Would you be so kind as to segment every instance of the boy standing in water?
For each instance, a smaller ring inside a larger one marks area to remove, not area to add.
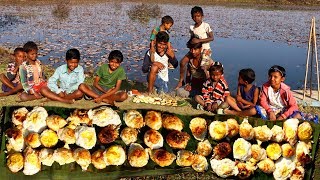
[[[83,94],[78,88],[81,83],[83,83],[85,78],[84,73],[82,66],[79,66],[80,56],[80,52],[76,49],[69,49],[66,53],[66,64],[62,65],[56,69],[53,75],[49,78],[48,83],[48,87],[41,88],[41,94],[46,97],[52,100],[59,101],[65,103],[72,103],[76,100],[82,98]]]
[[[79,85],[79,89],[86,95],[85,98],[86,99],[94,98],[94,101],[97,103],[104,102],[114,106],[114,101],[121,102],[127,99],[128,96],[126,92],[119,91],[121,86],[122,81],[126,79],[126,74],[124,68],[120,65],[123,60],[123,54],[118,50],[114,50],[109,53],[108,59],[108,64],[104,64],[100,66],[95,74],[93,86],[91,87],[83,83]]]
[[[26,57],[26,61],[21,64],[19,69],[19,73],[21,81],[22,86],[24,90],[24,91],[20,96],[21,101],[26,101],[43,98],[40,92],[40,88],[46,87],[47,83],[42,69],[41,62],[37,59],[38,53],[38,49],[37,45],[33,42],[29,40],[23,47]]]
[[[169,35],[165,32],[159,32],[156,36],[156,50],[154,54],[155,59],[152,63],[150,51],[147,51],[144,58],[142,69],[143,73],[148,73],[148,92],[151,93],[153,92],[154,86],[156,87],[158,92],[163,92],[167,93],[169,91],[168,86],[169,77],[168,74],[168,63],[171,63],[175,69],[178,65],[178,62],[175,56],[173,51],[168,51],[168,45]]]
[[[190,34],[192,38],[193,36],[192,42],[195,43],[202,43],[202,57],[201,66],[204,70],[206,74],[206,78],[208,79],[210,77],[208,69],[209,69],[211,63],[210,62],[211,58],[210,57],[212,52],[210,46],[210,41],[214,41],[213,32],[208,23],[203,22],[203,11],[201,7],[197,6],[196,6],[192,8],[191,13],[192,18],[195,23],[195,24],[190,26]],[[184,66],[187,63],[185,62]]]
[[[22,90],[23,90],[22,86],[20,82],[19,69],[19,67],[25,59],[25,54],[23,50],[23,48],[17,48],[14,50],[14,54],[12,56],[14,60],[14,62],[10,62],[7,67],[7,75],[3,74],[5,73],[0,74],[0,80],[2,83],[2,93],[0,93],[0,97],[2,96],[6,96],[14,94]]]

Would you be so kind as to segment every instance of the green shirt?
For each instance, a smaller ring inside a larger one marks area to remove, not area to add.
[[[105,87],[111,88],[115,87],[116,84],[118,80],[125,80],[126,78],[126,74],[124,68],[121,66],[119,66],[116,70],[111,73],[109,71],[109,64],[103,64],[103,65],[99,67],[96,73],[96,76],[100,77],[98,84]]]

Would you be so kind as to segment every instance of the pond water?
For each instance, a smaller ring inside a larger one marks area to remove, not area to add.
[[[108,54],[111,50],[118,49],[122,51],[125,57],[123,65],[127,71],[129,80],[146,82],[146,75],[141,72],[142,59],[149,45],[149,36],[153,27],[160,25],[160,18],[165,15],[171,15],[175,22],[170,33],[171,42],[176,51],[176,57],[180,60],[188,51],[186,44],[189,37],[188,28],[193,22],[190,16],[191,5],[153,5],[147,6],[143,10],[134,8],[141,4],[131,3],[99,3],[101,4],[72,5],[68,17],[64,19],[55,16],[52,12],[55,6],[51,5],[35,6],[0,6],[0,46],[11,48],[19,46],[30,40],[34,41],[40,46],[39,59],[45,63],[56,67],[64,63],[65,51],[70,48],[78,48],[82,56],[81,64],[85,67],[86,71],[92,73],[96,67],[106,62]],[[215,6],[203,7],[205,14],[205,21],[209,23],[214,31],[215,39],[211,44],[213,52],[213,58],[222,62],[225,68],[225,75],[231,89],[235,92],[237,81],[238,71],[243,68],[251,68],[255,70],[257,77],[255,83],[260,85],[267,80],[267,69],[275,64],[283,65],[287,71],[286,83],[295,89],[302,86],[304,77],[306,53],[306,45],[310,20],[313,15],[319,20],[320,14],[312,11],[266,11],[250,9],[230,8]],[[170,70],[170,88],[175,87],[180,69]],[[143,18],[138,14],[142,12],[148,12],[148,8],[162,10],[157,14],[149,14]],[[133,18],[130,14],[137,14]]]

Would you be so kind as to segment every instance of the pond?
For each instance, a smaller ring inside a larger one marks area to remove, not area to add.
[[[163,4],[153,5],[143,5],[135,3],[96,3],[81,5],[70,5],[67,16],[61,17],[54,12],[56,5],[28,6],[0,6],[0,46],[11,48],[19,46],[30,40],[35,41],[40,46],[39,59],[46,64],[56,67],[64,63],[65,51],[70,48],[78,48],[82,56],[81,64],[85,67],[87,72],[92,73],[96,67],[107,61],[108,54],[111,50],[118,49],[122,51],[125,57],[123,65],[126,69],[129,80],[146,82],[146,75],[141,72],[142,59],[149,46],[149,36],[152,29],[160,24],[161,17],[165,15],[171,15],[175,22],[170,33],[171,42],[176,52],[176,57],[180,60],[188,51],[186,44],[189,37],[188,28],[193,22],[190,15],[191,5],[167,5]],[[225,75],[232,91],[236,90],[238,71],[243,68],[251,68],[255,70],[257,77],[255,83],[260,85],[267,80],[267,69],[275,64],[283,65],[287,71],[286,83],[294,89],[301,88],[303,83],[304,77],[307,41],[310,21],[312,16],[316,16],[316,20],[320,20],[320,14],[313,11],[268,11],[251,9],[229,8],[218,6],[203,7],[205,17],[204,21],[209,23],[214,31],[215,39],[211,44],[213,52],[213,58],[222,62],[225,68]],[[179,77],[179,69],[170,71],[170,87],[174,88]]]

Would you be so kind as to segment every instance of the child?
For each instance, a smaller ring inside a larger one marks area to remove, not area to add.
[[[121,102],[126,100],[128,96],[126,92],[119,91],[122,81],[126,79],[126,74],[124,68],[119,65],[123,62],[123,57],[122,53],[118,50],[114,50],[110,52],[108,59],[109,63],[108,64],[104,64],[98,68],[94,78],[94,82],[92,87],[90,87],[84,83],[80,84],[79,88],[85,95],[95,99],[93,100],[97,103],[104,102],[114,106],[114,101]],[[86,100],[89,98],[85,96]]]
[[[155,85],[158,91],[159,92],[163,92],[167,93],[169,91],[168,86],[169,77],[168,76],[168,63],[171,63],[174,67],[175,69],[178,65],[178,62],[175,56],[173,51],[168,51],[168,43],[169,37],[167,33],[165,32],[159,32],[156,36],[156,50],[154,54],[155,58],[153,63],[151,60],[150,50],[146,52],[144,59],[142,69],[143,73],[149,73],[148,76],[148,92],[152,94]]]
[[[167,15],[167,16],[162,17],[161,24],[160,26],[153,29],[150,38],[150,52],[151,62],[155,62],[154,61],[155,45],[156,41],[155,42],[156,36],[159,32],[163,32],[163,31],[168,33],[168,32],[174,23],[174,21],[171,17]],[[168,43],[168,51],[173,51],[171,45],[170,40]]]
[[[301,116],[299,112],[296,100],[293,96],[292,92],[290,91],[290,87],[283,83],[285,79],[286,73],[284,68],[278,65],[274,65],[269,69],[268,73],[269,77],[267,82],[262,86],[260,97],[260,106],[256,106],[257,113],[264,119],[277,120],[281,120],[291,118],[296,118],[301,119]]]
[[[190,26],[190,34],[193,39],[192,38],[193,43],[197,43],[201,42],[202,44],[202,56],[201,66],[205,71],[207,79],[209,79],[209,72],[208,70],[210,66],[210,59],[211,54],[210,41],[214,41],[213,33],[211,29],[209,24],[202,21],[203,19],[203,11],[201,7],[197,6],[196,6],[192,8],[191,13],[192,18],[195,23],[195,24]]]
[[[226,81],[223,76],[223,67],[221,63],[220,62],[216,62],[209,68],[210,78],[203,85],[202,91],[202,95],[197,95],[196,94],[195,99],[198,104],[197,108],[206,110],[212,112],[216,111],[220,105],[222,105],[224,101],[225,102],[229,103],[231,107],[238,110],[239,108],[228,98],[230,94],[227,82]]]
[[[252,83],[255,79],[255,73],[252,69],[248,68],[249,69],[241,69],[239,73],[238,80],[238,85],[236,101],[235,99],[230,97],[231,100],[235,102],[240,109],[240,111],[238,111],[226,109],[224,111],[225,114],[229,114],[241,116],[252,116],[256,114],[255,107],[257,103],[259,95],[259,88],[252,84]]]
[[[188,98],[188,97],[192,98],[196,95],[200,95],[201,93],[202,88],[203,84],[206,80],[206,76],[204,71],[200,66],[202,59],[201,53],[202,51],[202,43],[192,43],[192,39],[190,39],[187,43],[187,47],[189,48],[189,52],[184,56],[180,62],[180,63],[184,61],[188,62],[187,68],[186,71],[184,66],[180,66],[180,76],[178,84],[176,87],[177,93],[177,95],[181,97]],[[211,64],[212,66],[213,62],[211,59]],[[184,81],[186,83],[183,88]]]
[[[21,81],[22,86],[24,90],[24,91],[20,96],[21,101],[26,101],[43,98],[42,97],[40,93],[40,89],[46,86],[47,83],[45,79],[44,74],[42,70],[41,63],[37,58],[38,49],[37,45],[33,42],[29,40],[23,47],[26,57],[26,61],[21,64],[19,69],[19,73]]]
[[[2,92],[4,93],[0,93],[0,97],[2,96],[6,96],[14,94],[22,90],[23,90],[22,86],[20,82],[19,70],[19,66],[21,65],[25,58],[25,54],[23,50],[23,48],[15,48],[13,56],[14,62],[10,62],[7,67],[7,75],[3,74],[5,73],[0,74],[0,80],[2,83]]]
[[[79,66],[80,56],[80,52],[76,49],[69,49],[66,53],[66,64],[62,65],[56,69],[54,74],[49,78],[48,83],[48,87],[41,88],[41,94],[49,99],[66,103],[73,103],[77,99],[82,99],[83,94],[78,88],[81,83],[83,83],[85,78],[83,68]]]

